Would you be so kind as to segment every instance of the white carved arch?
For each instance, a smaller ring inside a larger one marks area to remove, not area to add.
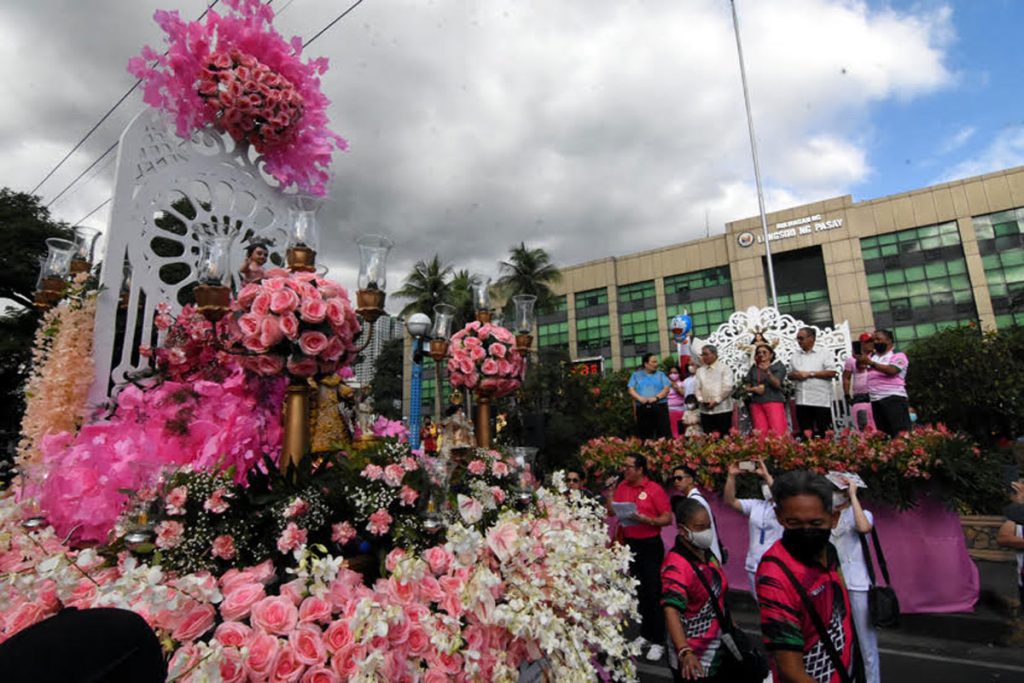
[[[796,338],[798,330],[806,326],[816,331],[815,348],[829,351],[833,357],[837,374],[833,381],[833,420],[838,429],[849,425],[849,411],[842,388],[842,370],[845,362],[852,352],[849,324],[846,320],[834,328],[822,328],[804,323],[788,314],[783,314],[773,307],[750,307],[745,311],[737,311],[706,339],[695,339],[692,345],[692,353],[697,357],[705,344],[716,345],[720,362],[724,362],[733,372],[735,380],[740,381],[752,364],[751,343],[756,333],[760,331],[769,343],[774,343],[777,360],[787,365],[799,347]]]
[[[139,344],[156,345],[158,335],[153,323],[158,303],[168,303],[174,315],[182,309],[189,285],[195,283],[200,253],[200,236],[204,231],[233,236],[230,265],[235,287],[246,246],[255,239],[270,240],[271,261],[283,265],[289,199],[274,185],[275,181],[260,169],[261,159],[246,146],[239,146],[228,136],[209,129],[197,132],[189,141],[177,137],[170,123],[156,110],[146,109],[127,126],[119,142],[114,198],[101,274],[94,339],[95,375],[89,402],[100,405],[128,375],[148,367],[148,359],[138,354]],[[170,255],[159,255],[153,245],[170,251]],[[122,342],[118,330],[125,331]]]

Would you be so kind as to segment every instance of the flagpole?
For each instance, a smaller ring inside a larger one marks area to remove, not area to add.
[[[753,120],[748,89],[735,0],[730,0],[740,71],[748,128],[760,217],[763,235],[772,306],[778,309],[778,304],[771,249],[767,222]]]

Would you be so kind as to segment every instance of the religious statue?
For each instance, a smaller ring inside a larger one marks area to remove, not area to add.
[[[778,338],[770,340],[766,337],[765,332],[761,327],[757,326],[753,330],[754,334],[752,339],[749,344],[741,343],[736,344],[736,347],[752,356],[755,350],[758,345],[766,345],[773,349],[779,344]]]
[[[348,405],[354,401],[355,391],[350,387],[344,384],[339,376],[335,374],[321,380],[317,388],[317,397],[314,414],[312,418],[312,452],[321,452],[342,449],[352,440],[352,428]]]
[[[264,276],[264,266],[268,260],[269,252],[268,248],[270,243],[265,240],[255,239],[246,247],[245,251],[246,255],[239,272],[244,284],[261,280]]]
[[[459,405],[449,408],[450,414],[441,421],[442,440],[441,445],[442,455],[449,456],[451,452],[476,447],[473,423],[466,417],[463,406]]]
[[[364,394],[360,399],[356,407],[356,422],[360,435],[360,439],[366,440],[374,438],[373,427],[375,420],[373,397]]]

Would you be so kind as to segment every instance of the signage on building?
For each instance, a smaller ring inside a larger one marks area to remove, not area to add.
[[[599,356],[598,357],[586,358],[570,361],[567,366],[569,374],[573,374],[585,376],[600,375],[603,373],[604,358]]]
[[[769,241],[782,240],[842,228],[845,219],[840,218],[824,219],[821,214],[813,215],[778,223],[774,227],[774,231],[768,234]],[[745,248],[757,243],[764,243],[764,235],[755,233],[749,231],[744,231],[737,236],[737,242],[739,246]]]

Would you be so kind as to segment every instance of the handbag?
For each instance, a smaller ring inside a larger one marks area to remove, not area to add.
[[[841,657],[834,644],[821,617],[803,586],[796,578],[790,569],[778,557],[763,557],[762,562],[771,562],[778,565],[796,590],[805,609],[808,613],[822,643],[831,661],[834,668],[838,673],[841,683],[864,683],[864,669],[859,650],[855,629],[852,634],[854,641],[853,655],[854,673],[853,677],[842,664]]]
[[[876,585],[875,576],[871,554],[864,534],[859,534],[860,541],[869,578],[870,584],[868,595],[869,618],[872,624],[877,627],[898,627],[900,617],[900,608],[898,598],[892,586],[883,552],[879,540],[876,529],[872,527],[871,535],[879,567],[886,584],[885,586]]]
[[[678,553],[688,562],[709,596],[710,602],[722,632],[721,638],[728,655],[723,658],[721,672],[717,675],[723,680],[738,683],[761,683],[769,673],[769,666],[765,655],[753,645],[746,633],[736,627],[728,613],[728,604],[726,603],[727,612],[723,614],[710,584],[690,557],[683,553]]]

